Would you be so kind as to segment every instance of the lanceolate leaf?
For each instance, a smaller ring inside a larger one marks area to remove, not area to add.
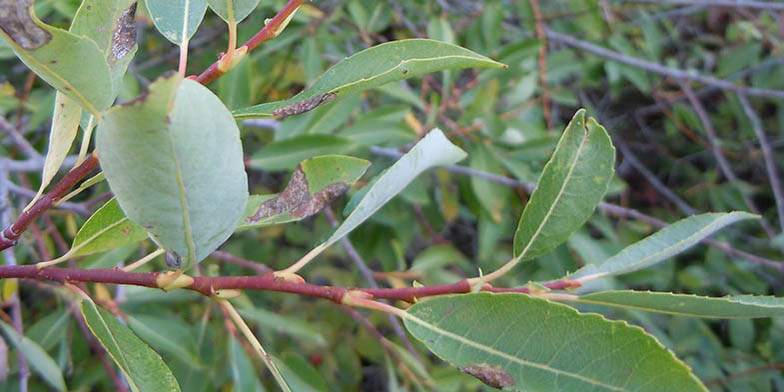
[[[739,295],[720,297],[710,297],[682,294],[625,290],[597,292],[581,296],[575,302],[609,306],[669,314],[679,316],[717,318],[745,318],[778,317],[784,316],[784,298],[768,296]]]
[[[358,146],[349,139],[332,135],[310,134],[297,136],[279,141],[273,142],[265,146],[252,156],[248,163],[249,168],[264,170],[286,170],[290,169],[303,160],[320,155],[343,153],[349,153]]]
[[[141,241],[147,237],[144,228],[132,222],[125,216],[116,199],[112,198],[92,215],[80,229],[73,241],[72,247],[69,251],[71,257],[92,254],[117,248],[121,246]]]
[[[121,324],[108,312],[98,307],[92,301],[84,300],[81,305],[81,311],[87,325],[101,344],[107,351],[123,373],[131,389],[135,392],[167,392],[180,391],[180,388],[170,369],[166,365],[158,354],[142,341],[127,327]]]
[[[57,364],[44,349],[35,342],[24,336],[18,334],[14,327],[0,320],[0,331],[5,338],[5,341],[23,353],[33,371],[37,373],[44,381],[57,391],[66,391],[67,389],[60,369]]]
[[[270,222],[281,223],[303,219],[314,214],[342,194],[363,175],[370,163],[365,160],[351,157],[335,155],[328,155],[305,160],[297,166],[285,190],[271,198],[260,203],[252,213],[244,219],[242,228],[271,224]]]
[[[0,2],[0,33],[7,41],[18,57],[34,72],[53,87],[79,102],[84,108],[96,115],[102,110],[110,106],[114,96],[112,89],[106,87],[113,85],[108,62],[98,46],[93,40],[44,24],[34,15],[33,0],[20,0]]]
[[[743,212],[733,212],[729,213],[708,213],[689,217],[681,220],[636,243],[629,246],[614,256],[597,265],[587,265],[569,276],[570,279],[583,279],[587,277],[596,278],[604,276],[624,274],[646,268],[665,260],[685,250],[724,227],[741,220],[756,218],[756,215]]]
[[[474,67],[504,67],[504,65],[468,50],[451,44],[427,39],[411,39],[395,41],[378,45],[362,51],[336,64],[328,70],[308,89],[287,100],[267,103],[235,111],[234,115],[238,118],[259,118],[290,115],[305,112],[333,99],[356,93],[394,81],[415,77],[434,71]]]
[[[438,356],[452,363],[465,373],[469,374],[494,387],[522,391],[702,391],[706,390],[685,365],[655,339],[637,327],[630,326],[621,321],[609,321],[596,314],[581,314],[570,307],[525,295],[479,293],[451,296],[441,296],[422,301],[409,308],[404,321],[408,330]]]
[[[614,171],[615,152],[608,134],[592,117],[585,123],[585,110],[581,109],[575,115],[567,127],[552,156],[546,165],[538,183],[520,219],[514,240],[515,257],[524,261],[544,255],[564,241],[590,217],[607,190]]]
[[[163,248],[181,257],[181,267],[186,268],[202,260],[228,238],[240,221],[248,200],[247,181],[243,165],[242,148],[236,123],[220,100],[207,89],[196,82],[173,75],[159,80],[150,85],[149,92],[127,105],[114,107],[107,112],[97,131],[96,142],[105,176],[120,205],[129,219],[145,228],[153,239]]]
[[[259,4],[260,0],[208,0],[210,8],[224,20],[228,23],[238,23],[245,19],[256,7]]]
[[[207,8],[207,0],[146,0],[146,5],[155,26],[164,37],[173,43],[180,46],[186,45],[190,38],[195,33],[203,18]]]

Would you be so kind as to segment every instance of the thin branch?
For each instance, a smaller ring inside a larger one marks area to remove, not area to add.
[[[276,15],[268,21],[264,28],[255,35],[244,44],[247,48],[248,53],[257,47],[262,43],[268,40],[275,38],[282,30],[290,20],[294,13],[305,0],[289,0],[282,10]],[[224,74],[219,68],[219,61],[216,61],[196,78],[197,81],[205,85]]]
[[[4,117],[0,116],[0,127],[9,137],[14,145],[26,156],[31,159],[43,161],[42,157],[35,149],[19,132],[14,126],[7,122],[7,121]]]
[[[621,53],[604,48],[589,42],[585,41],[547,29],[547,35],[550,40],[562,43],[594,54],[606,58],[679,80],[694,80],[707,85],[722,89],[745,94],[751,96],[757,96],[773,98],[784,98],[784,91],[752,87],[746,87],[734,84],[730,81],[703,74],[693,70],[685,70],[664,66],[660,64],[625,55]]]
[[[720,141],[710,118],[704,106],[686,81],[679,80],[681,87],[699,118],[702,124],[707,137],[710,143],[713,155],[722,173],[729,181],[735,185],[743,198],[750,211],[756,214],[761,215],[760,211],[753,200],[744,189],[740,187],[740,180],[724,156],[721,149]],[[761,217],[759,221],[763,229],[770,239],[775,236],[775,232],[765,218]]]
[[[223,262],[236,265],[255,271],[259,274],[263,274],[268,273],[273,271],[272,269],[261,263],[239,257],[225,251],[215,251],[210,254],[210,257]]]
[[[543,113],[548,130],[552,129],[553,125],[547,80],[547,37],[545,31],[545,27],[542,14],[539,5],[538,0],[529,0],[530,7],[535,17],[536,29],[536,36],[540,44],[538,56],[539,79],[539,83],[542,91],[541,95],[543,108]]]
[[[83,216],[90,216],[91,213],[86,206],[80,203],[66,202],[59,202],[55,208],[63,210],[71,211]],[[26,198],[31,199],[37,195],[35,191],[19,186],[13,183],[9,182],[8,185],[8,189],[10,192]]]
[[[56,184],[49,193],[42,197],[31,207],[25,211],[18,217],[16,221],[0,233],[0,250],[6,249],[14,245],[20,236],[37,217],[51,207],[58,199],[64,195],[78,182],[95,169],[98,165],[98,160],[97,155],[93,154],[81,164],[71,171]]]
[[[776,203],[780,226],[780,230],[784,231],[784,193],[776,164],[776,160],[772,148],[768,142],[759,117],[747,99],[743,94],[737,94],[738,98],[745,113],[749,119],[759,142],[773,194]]]
[[[742,0],[623,0],[622,3],[637,3],[661,5],[691,5],[715,7],[745,8],[754,9],[772,10],[779,11],[784,11],[784,3],[764,1]]]

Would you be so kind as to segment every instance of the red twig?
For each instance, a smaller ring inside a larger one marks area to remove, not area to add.
[[[471,292],[471,287],[466,279],[452,284],[418,287],[394,288],[348,288],[329,286],[321,286],[304,283],[296,283],[277,278],[271,272],[263,275],[243,276],[193,277],[193,282],[184,288],[209,296],[219,290],[232,289],[243,289],[282,292],[327,299],[340,304],[346,292],[354,290],[364,292],[378,299],[387,299],[413,302],[418,298],[440,295]],[[16,278],[63,282],[87,282],[131,285],[158,288],[158,279],[161,273],[137,273],[127,272],[117,269],[46,268],[39,270],[33,265],[0,266],[0,278]],[[568,280],[560,280],[543,285],[551,289],[563,289],[579,287],[579,282]],[[529,288],[495,288],[486,284],[482,291],[495,292],[508,292],[529,293]]]
[[[553,122],[551,114],[551,109],[549,97],[549,91],[547,81],[547,39],[542,14],[537,0],[529,0],[530,6],[535,17],[536,27],[536,36],[540,44],[538,57],[539,77],[539,81],[542,92],[542,96],[543,114],[549,131],[553,126]]]
[[[280,28],[287,22],[290,17],[305,0],[289,0],[285,7],[274,17],[266,24],[266,26],[244,44],[247,48],[248,53],[257,47],[262,43],[276,37],[280,32]],[[216,61],[196,78],[195,80],[202,84],[207,84],[225,73],[218,68],[218,61]]]
[[[34,220],[41,214],[53,206],[55,202],[63,196],[77,183],[98,166],[98,160],[97,156],[93,154],[87,158],[84,162],[70,172],[55,185],[50,192],[41,198],[31,207],[20,215],[15,222],[0,233],[0,251],[13,246],[21,235]]]

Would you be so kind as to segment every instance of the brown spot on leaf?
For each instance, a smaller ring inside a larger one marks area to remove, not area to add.
[[[36,25],[30,14],[33,0],[4,0],[0,2],[0,28],[18,45],[24,49],[29,50],[34,50],[39,48],[51,40],[51,33]]]
[[[284,191],[275,197],[262,203],[255,214],[248,219],[248,223],[253,223],[265,218],[276,216],[281,214],[287,212],[296,217],[303,218],[310,216],[320,211],[323,207],[342,194],[350,187],[344,183],[334,183],[327,186],[315,194],[310,193],[308,183],[304,173],[299,165],[298,165]]]
[[[272,114],[281,118],[306,112],[314,109],[322,104],[327,102],[335,98],[336,94],[332,93],[327,93],[306,100],[300,101],[285,107],[274,110]]]
[[[487,364],[476,364],[465,367],[459,367],[459,370],[464,373],[468,374],[480,380],[485,384],[498,389],[515,385],[515,380],[508,372],[499,366]]]
[[[117,22],[117,26],[113,32],[112,41],[108,60],[111,64],[124,57],[128,54],[136,43],[136,26],[135,15],[137,4],[134,3],[121,15]]]

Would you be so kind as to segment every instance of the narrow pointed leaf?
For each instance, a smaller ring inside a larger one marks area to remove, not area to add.
[[[33,371],[37,374],[49,385],[57,391],[67,391],[66,385],[61,371],[57,364],[45,350],[35,342],[24,336],[19,335],[15,329],[4,321],[0,320],[0,329],[7,342],[18,350],[23,353]]]
[[[186,45],[201,23],[207,8],[207,0],[146,0],[146,5],[154,24],[160,33],[167,39],[173,43],[180,46]]]
[[[180,388],[174,376],[158,354],[142,341],[127,327],[119,323],[112,314],[99,307],[92,301],[84,300],[81,304],[81,312],[89,328],[123,373],[132,391],[137,392],[167,392],[180,391]]]
[[[91,254],[106,251],[144,240],[147,236],[144,228],[130,221],[125,215],[116,199],[112,198],[94,213],[79,230],[68,253],[71,257]]]
[[[34,14],[33,0],[0,1],[0,34],[19,58],[40,77],[59,91],[76,100],[91,113],[96,114],[110,106],[113,99],[113,90],[106,87],[112,85],[109,64],[97,44],[92,40],[43,23]]]
[[[325,155],[306,160],[300,163],[295,170],[287,186],[283,192],[261,201],[261,198],[251,198],[246,209],[246,217],[238,229],[295,221],[311,216],[319,211],[325,206],[341,195],[363,175],[370,164],[368,161],[352,157],[336,155]]]
[[[593,264],[587,265],[569,276],[570,280],[588,277],[595,278],[628,273],[649,267],[680,253],[719,230],[731,224],[742,220],[756,218],[756,215],[743,212],[731,212],[729,213],[708,213],[692,216],[681,220],[660,230],[654,234],[640,241],[629,246],[614,256],[599,264]]]
[[[647,311],[680,316],[714,318],[726,318],[730,319],[739,318],[784,317],[784,298],[768,296],[738,295],[719,297],[708,297],[685,294],[624,290],[598,292],[580,296],[575,302]]]
[[[149,92],[126,105],[114,107],[107,112],[97,131],[96,142],[105,176],[121,207],[130,220],[142,226],[161,247],[182,258],[179,267],[186,268],[202,260],[225,241],[239,224],[248,199],[247,183],[238,128],[230,113],[215,95],[197,82],[173,75],[162,78],[150,85]]]
[[[245,19],[256,7],[259,4],[260,0],[208,0],[210,8],[221,18],[228,23],[238,23]]]
[[[592,118],[585,122],[585,110],[581,109],[575,115],[567,127],[558,144],[555,151],[545,167],[537,185],[520,219],[514,240],[515,258],[524,261],[544,255],[563,242],[589,218],[606,192],[614,172],[615,150],[606,131]]]
[[[238,118],[262,118],[297,114],[310,110],[333,99],[353,94],[391,82],[414,77],[439,70],[478,67],[500,68],[505,65],[455,45],[428,39],[410,39],[389,42],[366,49],[334,65],[328,70],[309,88],[287,100],[267,103],[235,111],[234,115]]]
[[[520,391],[692,391],[706,391],[687,366],[656,340],[638,327],[630,326],[622,321],[609,321],[596,314],[582,314],[570,307],[525,295],[479,293],[462,295],[437,297],[422,301],[409,308],[404,319],[407,329],[437,355],[455,365],[463,372],[469,374],[494,387]]]
[[[375,181],[361,200],[346,219],[321,247],[326,247],[338,241],[353,230],[399,193],[422,172],[432,167],[453,164],[465,158],[466,153],[449,141],[439,129],[434,129],[421,140],[407,153],[388,169]]]

